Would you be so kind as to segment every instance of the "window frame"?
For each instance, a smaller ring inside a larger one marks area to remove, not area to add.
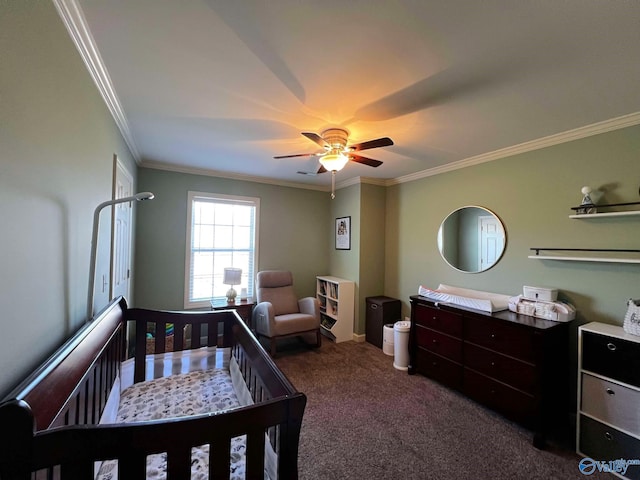
[[[250,280],[250,284],[255,290],[255,275],[258,267],[259,249],[259,230],[260,208],[260,198],[207,192],[188,191],[186,227],[185,273],[184,300],[184,308],[189,309],[211,307],[210,301],[213,299],[193,301],[190,297],[193,266],[191,261],[192,257],[193,213],[194,202],[200,199],[214,202],[219,199],[221,203],[235,203],[243,205],[249,205],[255,208],[254,230],[253,267],[253,279]],[[249,290],[248,297],[253,296],[254,292]]]

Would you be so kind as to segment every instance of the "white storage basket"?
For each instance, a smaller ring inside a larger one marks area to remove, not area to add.
[[[627,303],[628,307],[624,320],[623,328],[625,332],[635,335],[640,335],[640,300],[629,299]]]

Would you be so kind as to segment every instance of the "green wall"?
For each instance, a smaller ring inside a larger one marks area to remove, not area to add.
[[[22,0],[2,3],[0,10],[0,195],[0,223],[4,227],[0,239],[0,304],[1,308],[0,327],[3,333],[0,344],[0,398],[82,325],[85,319],[93,209],[100,203],[111,198],[113,154],[118,154],[135,176],[135,165],[119,132],[54,7],[50,1]],[[108,268],[109,217],[107,208],[102,219],[98,264]],[[108,300],[102,295],[97,295],[98,306]]]
[[[315,276],[327,272],[329,261],[327,256],[329,238],[326,232],[329,224],[329,195],[325,192],[272,185],[268,184],[173,172],[154,169],[141,168],[137,177],[140,191],[153,191],[156,198],[138,210],[136,237],[136,305],[147,308],[184,309],[185,262],[188,191],[194,191],[256,197],[260,199],[259,247],[258,270],[283,269],[292,271],[296,293],[300,296],[315,296]]]
[[[636,126],[567,143],[389,187],[387,191],[386,236],[386,294],[403,299],[405,313],[409,310],[408,296],[416,293],[420,284],[433,288],[442,283],[507,294],[521,294],[523,285],[558,287],[562,298],[577,306],[579,320],[622,324],[626,299],[639,297],[640,265],[528,260],[530,247],[639,249],[640,222],[637,217],[584,220],[569,219],[570,207],[578,205],[582,200],[581,187],[587,185],[604,190],[600,203],[638,201],[640,128]],[[507,236],[505,254],[496,266],[484,273],[468,274],[455,271],[444,262],[437,251],[436,236],[441,220],[453,210],[464,205],[479,205],[492,210],[503,221]]]
[[[559,290],[559,297],[577,307],[577,321],[572,322],[570,340],[565,350],[570,364],[571,402],[575,402],[577,357],[577,326],[592,321],[622,325],[628,298],[640,298],[640,265],[629,264],[572,262],[528,259],[530,247],[632,249],[639,249],[640,222],[639,217],[583,220],[568,219],[571,209],[582,201],[581,187],[587,185],[605,191],[599,203],[638,202],[640,127],[636,126],[567,143],[389,187],[387,191],[386,216],[385,294],[402,299],[404,316],[410,314],[409,296],[417,293],[419,284],[435,289],[440,283],[511,295],[521,294],[523,285],[555,287]],[[492,210],[504,222],[507,238],[504,256],[491,270],[475,274],[461,273],[448,266],[438,253],[436,241],[439,224],[450,212],[464,205],[479,205]]]
[[[385,227],[386,187],[364,183],[361,186],[361,202],[360,255],[359,262],[360,266],[359,283],[359,295],[356,299],[355,306],[358,311],[358,321],[355,326],[355,333],[364,335],[366,322],[366,297],[377,296],[385,294],[384,281]]]
[[[365,183],[359,183],[337,190],[335,199],[331,202],[330,253],[330,262],[328,274],[355,282],[354,321],[354,334],[365,335],[366,297],[384,295],[384,267],[385,217],[386,189],[382,186]],[[335,218],[351,216],[351,250],[335,250]]]

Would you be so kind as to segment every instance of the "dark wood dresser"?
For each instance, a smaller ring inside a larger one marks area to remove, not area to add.
[[[460,392],[480,403],[534,430],[533,444],[539,448],[544,447],[547,433],[561,422],[567,422],[569,409],[569,352],[568,323],[555,322],[504,311],[491,314],[435,303],[421,296],[411,296],[411,317],[409,374],[420,373]]]

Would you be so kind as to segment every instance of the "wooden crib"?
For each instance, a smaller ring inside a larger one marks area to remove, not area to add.
[[[295,389],[260,345],[252,333],[234,311],[202,312],[169,312],[127,308],[125,300],[121,298],[115,300],[91,322],[81,329],[0,403],[0,479],[93,479],[100,461],[116,458],[120,479],[146,479],[146,456],[166,452],[166,475],[168,479],[190,479],[191,448],[203,445],[210,445],[209,478],[230,478],[229,446],[232,438],[246,435],[245,478],[264,478],[265,446],[270,447],[277,457],[277,478],[282,479],[297,479],[298,444],[306,397]],[[135,331],[134,366],[134,382],[145,380],[147,332],[154,330],[155,353],[163,353],[167,344],[166,324],[173,324],[173,347],[174,351],[196,350],[206,346],[228,347],[237,364],[251,396],[252,404],[220,412],[125,424],[98,424],[114,384],[121,374],[123,361],[127,356],[127,340]]]

